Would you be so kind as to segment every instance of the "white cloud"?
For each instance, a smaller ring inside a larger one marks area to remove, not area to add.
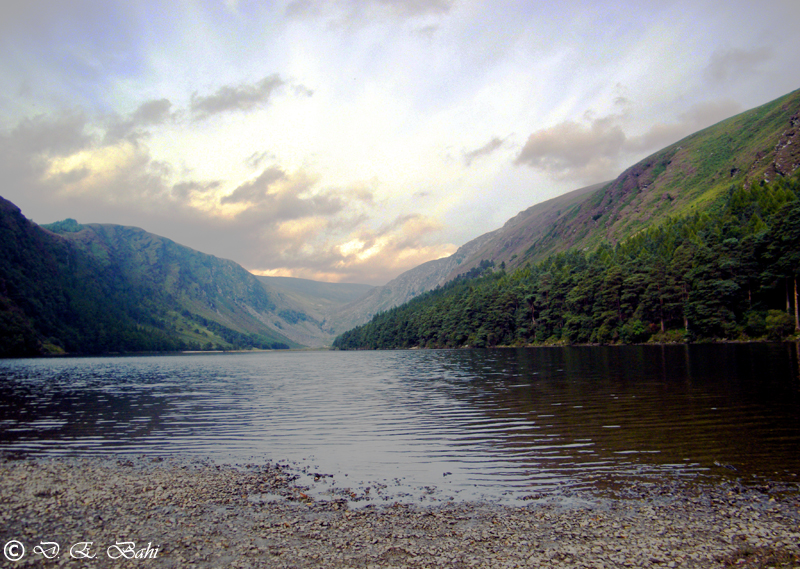
[[[138,225],[204,251],[233,259],[254,270],[317,278],[386,282],[402,270],[445,253],[504,222],[520,210],[583,183],[609,178],[646,154],[738,111],[766,102],[800,86],[796,69],[798,4],[775,1],[757,5],[738,1],[728,11],[706,2],[619,3],[614,6],[576,0],[558,4],[423,0],[298,0],[285,3],[215,2],[32,1],[3,4],[0,18],[0,169],[4,176],[4,195],[42,224],[64,218]]]

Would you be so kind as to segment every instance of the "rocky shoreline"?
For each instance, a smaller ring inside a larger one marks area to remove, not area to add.
[[[422,507],[397,503],[353,509],[345,494],[316,500],[291,466],[278,464],[231,466],[186,459],[108,458],[0,459],[0,536],[4,549],[0,562],[3,567],[259,567],[555,567],[783,567],[800,568],[800,492],[797,484],[745,486],[734,480],[711,485],[668,480],[653,484],[624,486],[610,492],[586,493],[566,502],[543,497],[517,507],[483,503],[456,502]],[[351,494],[368,493],[370,488],[357,488]]]

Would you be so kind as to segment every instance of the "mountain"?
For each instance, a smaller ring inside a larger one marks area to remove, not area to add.
[[[477,239],[483,241],[439,280],[445,287],[377,317],[369,324],[337,338],[334,347],[392,347],[490,345],[501,343],[638,341],[660,334],[665,338],[707,339],[757,336],[768,332],[771,338],[781,338],[797,325],[797,281],[800,264],[800,209],[797,205],[800,164],[800,90],[704,129],[636,163],[611,182],[586,187],[529,208],[498,229]],[[492,269],[506,268],[477,280],[469,278],[484,275]]]
[[[470,258],[492,238],[493,233],[487,233],[465,244],[450,256],[424,263],[400,275],[385,285],[373,288],[360,298],[343,306],[329,316],[335,335],[367,322],[376,314],[402,304],[420,294],[443,284],[448,280],[448,276],[466,259]]]
[[[372,285],[349,283],[329,283],[297,278],[258,276],[258,279],[266,289],[272,291],[271,297],[277,305],[276,312],[283,322],[278,326],[285,334],[294,340],[311,347],[320,347],[329,346],[336,335],[345,329],[340,320],[348,314],[341,311],[342,307],[366,295],[376,287]]]
[[[627,169],[613,181],[580,189],[534,206],[516,216],[495,232],[490,240],[448,276],[447,281],[476,266],[484,259],[514,267],[541,260],[554,253],[574,248],[592,250],[603,242],[618,243],[647,228],[663,223],[671,217],[687,215],[704,210],[732,187],[771,181],[788,176],[800,166],[800,89],[776,100],[723,121],[691,135],[655,153]]]
[[[486,260],[498,265],[505,263],[510,266],[518,264],[518,260],[527,259],[531,244],[541,241],[562,216],[600,189],[607,186],[608,181],[575,190],[535,205],[521,212],[504,224],[502,228],[487,234],[482,246],[467,257],[446,276],[444,281],[448,281],[473,269],[479,268],[480,262]]]
[[[742,188],[788,177],[800,164],[800,90],[707,128],[640,161],[611,182],[586,187],[529,208],[508,221],[502,228],[475,238],[450,256],[420,265],[381,287],[327,285],[299,279],[257,278],[235,263],[203,254],[136,228],[100,224],[81,225],[71,219],[41,228],[25,218],[15,205],[0,199],[0,355],[24,355],[64,351],[72,353],[214,348],[324,346],[340,333],[459,276],[484,273],[488,267],[514,269],[541,262],[565,251],[593,251],[633,240],[659,226],[670,227],[675,221],[706,213]],[[764,209],[752,221],[754,232],[774,210]]]
[[[342,349],[442,348],[508,346],[523,346],[533,344],[596,344],[733,340],[797,340],[800,336],[800,315],[798,311],[798,283],[800,271],[800,169],[793,175],[770,183],[735,187],[704,210],[646,229],[616,245],[605,244],[590,252],[574,248],[513,270],[489,270],[489,262],[484,262],[482,276],[461,276],[398,307],[378,314],[368,323],[338,336],[332,346]]]
[[[203,254],[137,228],[112,225],[80,225],[72,219],[41,227],[26,219],[15,205],[0,197],[0,355],[34,355],[47,352],[96,353],[123,351],[161,351],[165,350],[300,347],[299,343],[279,332],[280,318],[273,296],[259,280],[234,262]]]
[[[591,250],[603,243],[618,243],[644,229],[664,222],[670,218],[701,211],[732,187],[784,177],[795,171],[800,163],[800,137],[796,136],[800,122],[800,89],[776,100],[711,126],[657,152],[629,168],[614,180],[585,187],[535,205],[521,212],[499,229],[482,235],[460,248],[454,255],[421,265],[404,273],[383,287],[377,287],[362,299],[343,308],[350,316],[340,315],[345,328],[362,324],[378,312],[397,306],[420,294],[479,267],[483,261],[514,268],[545,259],[549,255],[574,248]]]

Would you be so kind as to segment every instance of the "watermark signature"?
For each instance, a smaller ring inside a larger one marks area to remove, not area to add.
[[[105,549],[106,556],[113,560],[124,559],[153,559],[157,558],[159,547],[153,547],[152,542],[148,542],[146,546],[137,548],[136,543],[132,541],[118,541]],[[96,547],[93,541],[84,541],[72,544],[68,551],[68,557],[74,559],[94,559],[102,549],[101,545]],[[58,558],[61,548],[59,542],[47,541],[41,541],[32,548],[32,554],[47,559]],[[17,540],[10,540],[4,544],[3,553],[6,559],[13,562],[19,561],[25,557],[26,551],[25,545]]]

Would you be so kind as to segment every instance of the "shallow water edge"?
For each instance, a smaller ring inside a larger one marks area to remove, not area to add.
[[[242,466],[216,464],[189,459],[104,458],[50,458],[0,461],[0,499],[4,504],[0,536],[8,554],[25,553],[27,562],[49,567],[58,561],[43,556],[58,546],[62,562],[73,552],[93,555],[92,567],[118,566],[120,551],[149,553],[157,567],[334,567],[650,567],[793,567],[800,564],[800,499],[797,493],[775,487],[747,488],[730,481],[712,485],[687,485],[679,480],[616,489],[617,497],[578,492],[568,500],[536,500],[516,508],[492,503],[459,502],[425,506],[402,504],[351,509],[346,499],[315,500],[306,486],[298,485],[291,468],[274,464]],[[44,541],[49,549],[34,549]]]

